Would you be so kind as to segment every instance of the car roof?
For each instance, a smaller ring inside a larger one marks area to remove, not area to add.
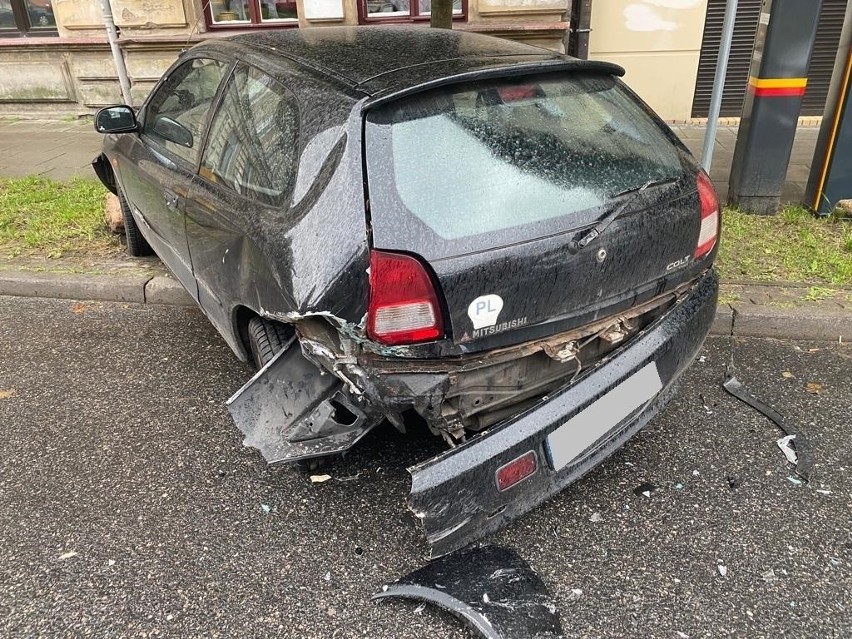
[[[233,46],[261,51],[267,60],[273,55],[298,63],[328,77],[371,96],[397,94],[415,87],[434,84],[446,78],[463,77],[520,67],[536,70],[545,70],[550,67],[593,68],[618,75],[624,73],[620,67],[606,63],[580,60],[544,49],[508,40],[463,31],[388,25],[384,26],[332,27],[278,30],[232,36],[223,40]]]

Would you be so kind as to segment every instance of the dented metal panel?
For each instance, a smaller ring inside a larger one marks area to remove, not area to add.
[[[245,434],[244,445],[258,449],[268,463],[283,462],[338,453],[347,450],[382,419],[368,416],[348,398],[339,379],[323,371],[303,356],[295,336],[284,349],[227,401],[228,408],[238,428]]]

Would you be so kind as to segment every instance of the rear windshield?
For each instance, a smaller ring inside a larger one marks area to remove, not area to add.
[[[366,134],[368,174],[373,218],[399,215],[401,209],[444,241],[458,240],[533,225],[539,229],[567,216],[576,227],[576,213],[600,208],[614,196],[652,180],[678,176],[683,172],[680,152],[643,107],[612,77],[559,74],[550,74],[514,80],[485,81],[451,86],[396,101],[368,113]]]

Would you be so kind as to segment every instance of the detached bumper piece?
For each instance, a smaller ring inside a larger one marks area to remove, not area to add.
[[[683,300],[625,345],[582,375],[576,382],[552,393],[525,411],[498,424],[464,444],[409,469],[413,481],[408,506],[422,522],[434,557],[451,552],[496,530],[535,507],[590,471],[637,433],[673,397],[676,381],[697,355],[714,319],[718,290],[718,278],[713,270],[707,272]],[[532,451],[538,461],[535,472],[501,491],[496,473]]]
[[[397,597],[427,602],[436,605],[463,620],[471,629],[486,639],[555,639],[563,636],[555,605],[542,581],[526,562],[511,550],[497,546],[483,545],[462,550],[438,559],[383,588],[373,599]]]
[[[287,462],[339,453],[348,449],[380,421],[381,417],[368,416],[351,402],[339,379],[323,371],[303,356],[297,339],[293,338],[284,349],[227,401],[227,406],[236,425],[245,434],[244,445],[257,448],[268,463]]]

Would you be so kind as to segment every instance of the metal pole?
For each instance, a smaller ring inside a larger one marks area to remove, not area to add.
[[[118,36],[113,17],[109,0],[101,0],[104,21],[110,46],[120,85],[123,99],[126,104],[132,106],[131,88],[124,59],[118,43]]]
[[[712,156],[725,81],[735,22],[738,0],[727,0],[720,49],[718,54],[714,80],[702,154],[702,164],[705,171],[709,173],[712,160]]]

